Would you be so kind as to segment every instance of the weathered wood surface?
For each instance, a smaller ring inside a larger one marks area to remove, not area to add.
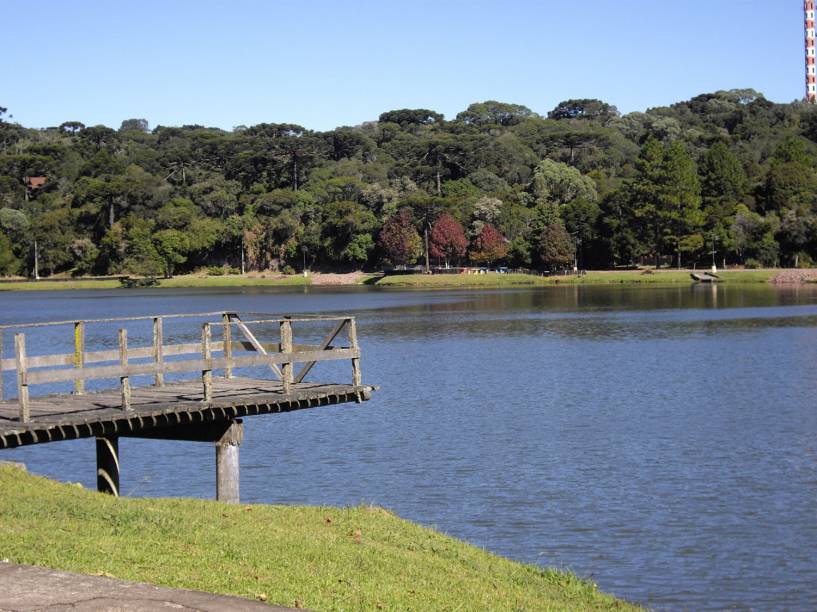
[[[290,393],[284,393],[281,382],[237,377],[230,379],[213,377],[212,384],[212,400],[204,403],[201,379],[167,384],[161,387],[131,387],[130,411],[122,411],[121,389],[75,395],[66,394],[28,398],[29,422],[19,422],[19,405],[16,399],[0,401],[0,449],[45,442],[132,433],[164,427],[231,419],[369,399],[375,387],[338,384],[304,383],[290,383]]]

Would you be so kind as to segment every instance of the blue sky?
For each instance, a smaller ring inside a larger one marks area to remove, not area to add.
[[[267,122],[289,122],[320,130],[376,119],[382,111],[407,107],[431,108],[452,118],[471,103],[491,99],[519,103],[544,114],[563,99],[598,97],[628,112],[672,103],[707,91],[752,86],[774,101],[787,102],[803,97],[802,0],[559,0],[431,0],[391,1],[258,0],[188,1],[3,0],[0,4],[0,102],[23,126],[45,127],[72,120],[118,127],[124,118],[146,118],[151,126],[195,123],[225,128]]]

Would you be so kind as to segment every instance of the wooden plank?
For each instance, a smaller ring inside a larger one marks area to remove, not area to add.
[[[26,350],[25,335],[19,332],[15,336],[15,353],[17,377],[18,388],[19,420],[24,423],[28,423],[30,418],[29,394],[26,367]]]
[[[348,359],[361,356],[359,350],[351,349],[331,349],[321,351],[317,350],[300,352],[242,356],[233,358],[236,365],[243,365],[247,366],[258,365],[264,365],[270,363],[284,363],[289,362],[298,363],[302,363],[310,361],[326,361]]]
[[[316,350],[323,350],[327,349],[346,324],[347,320],[343,319],[336,324],[332,330],[323,340]],[[294,383],[300,383],[314,366],[316,365],[317,361],[311,361],[304,366],[294,378]]]
[[[254,336],[246,325],[236,316],[234,322],[245,337],[251,343],[255,350],[263,355],[267,355],[267,352]],[[270,363],[270,367],[275,374],[283,381],[283,375],[281,371],[274,363]]]
[[[28,369],[60,366],[74,366],[75,354],[70,354],[62,354],[31,356],[28,357]],[[116,361],[120,358],[118,349],[116,350],[89,352],[85,352],[83,360],[84,364]],[[142,347],[140,348],[134,348],[129,351],[130,358],[138,358],[151,357],[152,347]],[[8,370],[15,370],[14,361],[6,359],[3,364]]]
[[[122,410],[127,411],[131,409],[131,392],[129,378],[127,373],[128,363],[127,338],[127,330],[123,328],[119,330],[119,342],[120,364],[123,374],[120,378],[121,392],[121,406]]]
[[[295,317],[287,316],[272,318],[250,320],[242,321],[246,324],[278,324],[283,321],[300,322],[339,321],[345,317],[331,316],[316,315],[314,316],[307,316]],[[231,313],[236,319],[239,316],[235,313]],[[243,313],[246,314],[264,314],[262,313]]]
[[[255,352],[256,350],[254,345],[248,341],[237,341],[233,340],[230,347],[231,351],[241,350]],[[279,342],[258,342],[264,348],[267,353],[281,352],[281,346]],[[320,345],[302,344],[293,343],[293,351],[297,352],[304,350],[316,350],[320,348]]]
[[[28,356],[28,369],[63,366],[73,366],[75,355],[67,354]],[[200,343],[187,343],[174,345],[162,345],[162,357],[172,356],[200,354]],[[89,351],[84,353],[84,364],[118,361],[119,357],[119,350],[108,350],[106,351]],[[155,346],[129,348],[129,359],[154,358],[155,352]],[[257,351],[256,346],[248,341],[231,341],[230,351],[242,350],[249,351]],[[0,361],[0,370],[14,371],[16,367],[14,358],[7,358]],[[280,351],[280,343],[257,343],[268,353]],[[298,344],[293,344],[294,351],[318,349],[320,345]],[[211,342],[211,351],[216,352],[222,352],[224,347],[221,341]]]
[[[194,344],[165,345],[164,350],[164,356],[171,356],[184,355],[191,354],[200,355],[201,349],[200,343]],[[211,350],[216,351],[222,351],[222,342],[215,342],[211,344]]]
[[[72,320],[68,321],[61,321],[30,323],[0,325],[0,329],[17,329],[46,327],[68,325],[72,325],[77,321]],[[87,324],[107,323],[150,320],[160,315],[149,315],[151,316],[118,317],[112,318],[88,319],[83,321]],[[221,316],[223,311],[219,312],[193,313],[161,315],[164,318],[201,318],[215,316]]]
[[[38,384],[72,381],[79,377],[87,379],[107,379],[125,376],[155,375],[158,365],[151,363],[143,364],[129,364],[125,367],[118,365],[87,367],[80,370],[42,370],[27,373],[28,384]],[[233,367],[268,366],[286,362],[301,363],[312,361],[327,361],[360,358],[360,349],[337,349],[318,350],[288,353],[262,354],[252,354],[244,356],[233,356],[232,361]],[[227,363],[224,358],[213,357],[207,362],[201,359],[165,362],[161,365],[161,371],[166,374],[171,373],[190,373],[204,369],[205,365],[212,364],[211,369],[223,369]]]
[[[28,369],[61,366],[73,366],[75,362],[75,353],[61,354],[29,356],[28,361]],[[83,364],[105,362],[119,360],[119,350],[109,350],[101,351],[84,352]],[[162,350],[163,356],[171,356],[200,353],[200,345],[193,343],[173,345],[163,345]],[[129,349],[129,357],[133,359],[154,357],[154,346],[138,347]],[[16,367],[14,358],[0,359],[0,368],[12,372]],[[220,351],[224,348],[222,342],[213,342],[210,350]],[[252,349],[252,344],[247,344],[245,348]],[[268,346],[278,347],[277,343]],[[234,342],[233,347],[239,344]]]
[[[147,429],[136,432],[124,434],[123,437],[149,439],[183,441],[200,442],[219,442],[228,433],[233,421],[229,420],[219,420],[194,423],[188,423]]]

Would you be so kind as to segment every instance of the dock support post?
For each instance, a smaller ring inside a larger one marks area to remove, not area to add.
[[[96,444],[97,476],[97,490],[103,493],[107,493],[119,497],[120,468],[119,464],[118,441],[118,436],[108,436],[106,437],[96,437]]]
[[[239,476],[240,472],[239,461],[239,448],[243,438],[243,423],[239,418],[231,422],[220,439],[216,441],[216,470],[217,490],[216,494],[217,500],[229,503],[239,503]]]

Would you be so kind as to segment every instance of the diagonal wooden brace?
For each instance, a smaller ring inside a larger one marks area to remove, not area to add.
[[[263,355],[267,355],[268,353],[261,344],[255,337],[249,329],[240,319],[237,315],[232,315],[231,318],[236,324],[238,328],[245,337],[248,340],[255,350]],[[282,382],[284,377],[282,372],[275,363],[270,363],[269,366]]]

